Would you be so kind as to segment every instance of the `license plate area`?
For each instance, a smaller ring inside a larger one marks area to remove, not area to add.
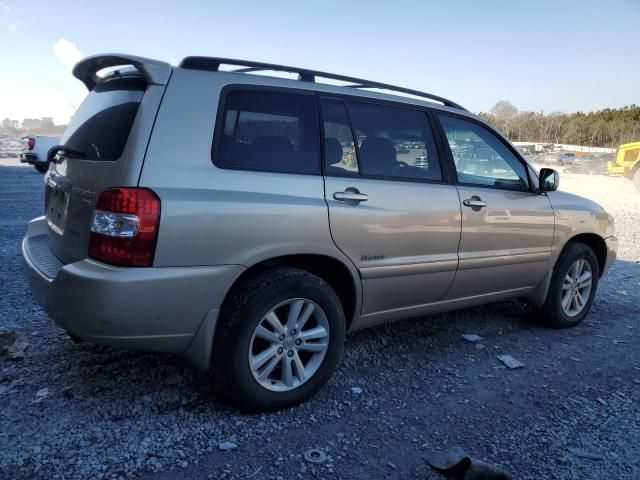
[[[50,229],[59,235],[63,236],[66,223],[69,200],[70,195],[63,191],[52,188],[48,188],[48,196],[46,204],[47,206],[46,218]]]

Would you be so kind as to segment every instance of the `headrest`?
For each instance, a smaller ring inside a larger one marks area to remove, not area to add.
[[[343,155],[343,150],[342,146],[338,140],[334,138],[325,138],[325,160],[327,165],[333,165],[341,162]]]
[[[395,148],[392,142],[388,139],[380,137],[368,137],[364,139],[359,150],[360,155],[359,160],[361,169],[363,173],[380,174],[384,174],[391,173],[390,170],[397,165],[396,152]]]

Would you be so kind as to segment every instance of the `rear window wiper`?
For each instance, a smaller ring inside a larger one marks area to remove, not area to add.
[[[82,158],[86,157],[86,153],[80,150],[64,145],[55,145],[48,150],[47,158],[48,162],[52,162],[55,155],[59,152],[63,152],[65,155],[73,157]]]

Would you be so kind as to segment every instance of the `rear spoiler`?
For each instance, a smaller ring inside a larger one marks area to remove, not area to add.
[[[101,54],[87,57],[76,64],[73,69],[72,73],[77,78],[91,91],[100,79],[97,75],[97,72],[105,68],[119,66],[132,66],[142,74],[148,84],[153,84],[162,85],[166,84],[171,74],[172,68],[168,63],[146,58],[131,55],[113,54]]]

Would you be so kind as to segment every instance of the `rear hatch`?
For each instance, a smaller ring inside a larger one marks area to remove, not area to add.
[[[89,87],[89,93],[73,117],[60,141],[53,163],[45,178],[45,214],[49,229],[50,247],[54,254],[65,264],[87,258],[91,218],[97,198],[104,189],[111,187],[126,187],[137,186],[146,148],[156,114],[171,71],[170,65],[135,57],[109,55],[91,57],[78,64],[73,73]],[[137,67],[111,72],[104,77],[97,77],[97,71],[117,65],[133,65]],[[150,71],[141,61],[146,61],[155,67],[164,66],[164,75],[159,75],[157,70]]]

